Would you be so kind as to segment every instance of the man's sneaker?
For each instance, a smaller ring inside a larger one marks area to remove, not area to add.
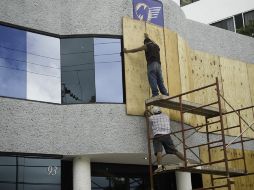
[[[165,170],[165,167],[162,165],[158,165],[158,168],[153,172],[157,173],[161,172]]]

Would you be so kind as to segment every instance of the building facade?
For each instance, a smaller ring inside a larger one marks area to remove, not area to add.
[[[229,0],[223,0],[221,1],[217,0],[213,1],[209,0],[203,0],[187,1],[184,0],[175,2],[183,7],[181,7],[187,18],[199,22],[212,25],[221,28],[235,32],[238,32],[238,30],[247,26],[254,20],[254,2],[250,0],[242,0],[244,1],[237,0],[233,2]]]
[[[0,129],[0,189],[13,190],[32,190],[45,189],[49,190],[94,189],[148,189],[149,185],[145,120],[143,116],[132,116],[126,114],[126,97],[124,59],[122,55],[123,43],[122,16],[133,17],[133,6],[131,1],[117,0],[70,1],[64,0],[17,0],[13,1],[3,0],[0,4]],[[164,10],[164,27],[172,30],[186,39],[191,47],[198,50],[239,60],[254,64],[254,41],[247,37],[236,34],[186,19],[180,7],[173,1],[162,1]],[[176,176],[174,172],[160,177],[158,189],[176,189]],[[193,187],[202,185],[201,175],[192,175],[193,181]],[[189,141],[193,144],[206,136],[201,133],[197,133]],[[178,122],[172,122],[173,129],[179,127]],[[246,144],[247,149],[253,150],[253,144]],[[172,158],[171,163],[175,162],[177,158]]]

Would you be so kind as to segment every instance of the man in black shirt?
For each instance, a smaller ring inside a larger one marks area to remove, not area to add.
[[[160,49],[158,45],[150,39],[146,33],[145,32],[145,36],[144,45],[140,47],[128,50],[125,47],[124,49],[124,53],[133,53],[145,50],[145,54],[147,63],[147,71],[148,79],[150,86],[152,90],[152,95],[153,97],[159,95],[159,90],[161,93],[161,94],[169,96],[167,95],[169,95],[166,88],[165,88],[163,80],[161,67],[160,54]]]

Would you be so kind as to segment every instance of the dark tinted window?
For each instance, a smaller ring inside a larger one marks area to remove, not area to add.
[[[53,166],[51,165],[56,166],[61,166],[61,160],[57,159],[48,159],[32,158],[19,158],[19,160],[21,160],[25,163],[22,165],[29,166],[51,166],[49,165]],[[20,163],[22,163],[21,161]]]
[[[190,4],[194,2],[198,1],[200,0],[180,0],[180,5],[183,6]]]
[[[15,188],[15,190],[56,190],[61,190],[61,160],[57,159],[52,159],[44,158],[46,159],[37,158],[15,157],[16,156],[10,157],[5,157],[0,157],[0,163],[3,165],[0,165],[0,189],[7,190]]]
[[[250,21],[254,21],[254,11],[249,11],[251,12],[244,13],[244,17],[245,25],[249,25]]]
[[[44,184],[36,185],[28,184],[24,184],[23,187],[24,189],[22,190],[61,190],[61,186],[59,185],[42,185]]]
[[[45,183],[56,184],[60,184],[61,168],[62,167],[52,166],[51,165],[47,167],[30,167],[24,166],[26,167],[20,166],[19,169],[19,182],[32,183],[36,182],[37,183]]]
[[[218,22],[211,24],[211,25],[224,29],[229,30],[234,32],[235,31],[233,18],[231,18]]]
[[[16,29],[4,26],[0,26],[0,96],[4,96],[50,102],[60,103],[61,99],[60,90],[60,44],[59,39]]]
[[[3,182],[16,182],[16,166],[0,166],[0,181]]]
[[[236,29],[238,29],[242,27],[243,27],[243,19],[242,14],[239,14],[235,16],[235,23]]]
[[[120,53],[121,51],[121,44],[120,39],[100,38],[76,38],[72,39],[61,39],[61,56],[62,78],[62,103],[79,103],[102,102],[108,102],[123,103],[122,71],[122,65]]]
[[[94,60],[93,39],[91,38],[79,38],[75,39],[61,39],[61,56],[62,78],[62,103],[82,103],[95,102],[95,71]]]
[[[29,158],[19,158],[19,170],[18,168],[19,174],[19,182],[32,183],[36,182],[39,183],[61,184],[61,161],[56,159],[49,159]]]
[[[10,165],[16,165],[16,157],[10,157],[0,156],[0,165],[5,165],[3,166]]]
[[[0,189],[3,190],[16,190],[16,184],[5,183],[1,183],[0,181]]]
[[[125,190],[136,190],[141,189],[143,190],[148,189],[149,183],[148,177],[149,179],[148,167],[144,166],[132,165],[110,164],[103,164],[99,163],[101,164],[92,164],[92,168],[91,166],[92,172],[92,190],[118,189]]]
[[[108,177],[92,177],[91,181],[92,180],[91,186],[92,184],[92,189],[104,189],[108,188],[110,183]]]

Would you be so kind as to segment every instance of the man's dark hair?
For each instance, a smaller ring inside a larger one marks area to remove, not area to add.
[[[149,38],[145,38],[144,43],[145,44],[152,42]]]

